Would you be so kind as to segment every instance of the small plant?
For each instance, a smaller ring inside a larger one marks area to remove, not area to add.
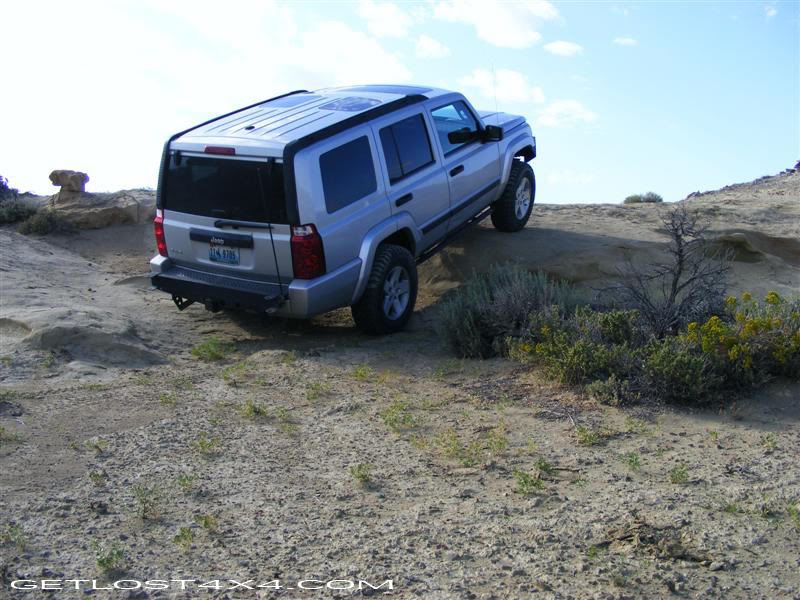
[[[0,544],[13,544],[20,552],[24,551],[27,545],[27,541],[23,530],[20,526],[12,525],[8,525],[0,535]]]
[[[555,472],[555,467],[549,462],[543,458],[540,458],[536,461],[535,466],[539,472],[544,474],[551,475]]]
[[[400,401],[395,401],[381,412],[381,417],[385,425],[390,429],[396,433],[405,429],[409,429],[417,426],[418,420],[409,410],[409,406],[406,402]]]
[[[197,477],[195,475],[187,473],[182,473],[177,476],[176,481],[179,487],[185,492],[190,491],[194,486],[196,482]]]
[[[586,549],[586,553],[587,559],[594,561],[600,556],[602,548],[596,545],[593,545]]]
[[[489,452],[493,455],[500,455],[507,451],[509,444],[507,433],[507,428],[505,424],[501,424],[489,431],[486,437],[486,445]]]
[[[219,525],[218,520],[215,516],[208,514],[204,515],[199,515],[195,518],[195,522],[201,526],[202,528],[210,533],[214,533],[218,531],[218,527]]]
[[[637,453],[631,452],[625,456],[625,462],[628,468],[632,471],[639,471],[641,467],[641,461],[640,457]]]
[[[587,426],[580,425],[575,428],[576,437],[579,445],[586,446],[592,446],[600,444],[605,439],[603,433],[600,429],[587,427]]]
[[[372,469],[371,465],[364,463],[360,463],[350,467],[350,474],[360,486],[365,487],[369,486],[372,480],[371,471]]]
[[[194,357],[200,360],[209,362],[222,360],[235,351],[235,347],[232,343],[223,341],[215,337],[211,337],[192,348],[191,353]]]
[[[55,363],[56,357],[55,352],[49,351],[45,353],[40,362],[41,367],[46,370],[50,369]]]
[[[672,469],[669,474],[670,483],[678,485],[687,483],[689,479],[688,469],[687,465],[683,464],[679,464]]]
[[[121,571],[125,563],[125,555],[123,549],[116,543],[106,546],[95,542],[92,544],[95,554],[97,567],[104,573],[112,573]]]
[[[135,512],[138,517],[143,520],[156,520],[159,516],[159,511],[160,495],[158,491],[155,487],[143,484],[139,484],[133,487],[133,492],[136,505]]]
[[[211,438],[204,432],[192,443],[192,447],[200,454],[207,457],[217,453],[220,445],[220,442],[218,438]]]
[[[717,431],[715,430],[709,430],[708,435],[709,433],[709,439],[712,445],[717,446],[718,446],[719,442],[719,435]]]
[[[477,441],[473,441],[467,444],[464,444],[453,429],[449,429],[438,434],[435,439],[436,444],[447,458],[457,460],[463,467],[472,467],[478,464],[482,457],[482,444]]]
[[[88,475],[90,480],[94,485],[99,487],[104,486],[107,480],[107,476],[105,472],[101,471],[90,471]]]
[[[513,470],[513,476],[516,484],[515,491],[521,495],[525,496],[529,496],[544,488],[544,482],[540,479],[520,470]]]
[[[766,453],[769,454],[773,453],[777,448],[777,437],[775,433],[770,432],[765,434],[761,436],[760,440],[760,444]]]
[[[281,354],[280,359],[280,363],[284,365],[292,365],[296,363],[298,358],[297,354],[293,349],[292,351],[288,351]]]
[[[269,415],[269,411],[262,405],[255,402],[252,398],[249,398],[239,406],[238,412],[241,416],[247,419],[254,420],[267,417]]]
[[[100,455],[104,453],[108,447],[108,443],[103,440],[99,439],[90,439],[85,442],[85,447],[95,452],[96,455]]]
[[[177,403],[177,395],[174,393],[170,393],[164,392],[159,395],[159,403],[164,406],[170,407],[174,407]]]
[[[0,426],[0,445],[7,443],[17,442],[21,441],[21,437],[17,434],[8,430],[4,426]]]
[[[362,364],[354,367],[352,373],[352,377],[358,381],[365,381],[371,376],[372,372],[371,368],[367,364]]]
[[[723,512],[730,514],[738,514],[742,512],[742,510],[739,505],[733,502],[730,502],[723,504],[722,508]]]
[[[326,383],[318,382],[314,382],[308,385],[306,392],[306,397],[308,401],[314,401],[327,394],[331,391],[330,385]]]
[[[786,510],[787,515],[788,515],[797,529],[800,529],[800,501],[796,501],[787,503]]]
[[[178,533],[174,536],[172,541],[181,548],[184,552],[189,550],[194,541],[194,533],[192,529],[188,527],[181,527],[178,531]]]

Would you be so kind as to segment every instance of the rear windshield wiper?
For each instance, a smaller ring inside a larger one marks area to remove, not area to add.
[[[217,219],[214,223],[214,227],[220,228],[231,227],[236,228],[243,227],[257,229],[272,229],[272,225],[267,223],[254,222],[229,219]]]

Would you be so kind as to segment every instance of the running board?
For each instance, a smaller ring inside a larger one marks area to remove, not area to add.
[[[469,227],[480,222],[492,213],[492,208],[490,204],[485,209],[474,216],[446,235],[443,239],[421,253],[416,260],[417,264],[421,264],[436,254],[448,245],[456,237],[462,232]]]

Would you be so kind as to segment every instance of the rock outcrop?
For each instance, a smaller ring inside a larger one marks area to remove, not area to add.
[[[155,192],[148,190],[127,190],[111,193],[90,193],[85,191],[85,185],[89,180],[89,176],[83,172],[68,170],[55,170],[49,175],[52,184],[61,186],[61,190],[50,198],[50,205],[61,216],[79,229],[96,229],[114,225],[143,223],[153,219],[155,211]]]
[[[81,192],[85,192],[85,185],[89,180],[88,174],[82,172],[70,170],[55,170],[51,172],[49,177],[53,185],[62,187],[62,191]]]

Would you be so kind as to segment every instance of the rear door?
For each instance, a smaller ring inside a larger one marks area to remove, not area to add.
[[[161,194],[164,212],[164,227],[169,257],[179,266],[273,283],[288,283],[292,277],[290,236],[284,191],[283,164],[275,159],[259,159],[219,156],[173,151],[169,163],[169,168]]]
[[[425,249],[440,239],[446,233],[450,199],[450,195],[447,178],[432,144],[428,119],[424,112],[419,112],[377,127],[383,161],[386,171],[388,196],[393,214],[404,211],[411,215],[423,235],[420,250]]]
[[[475,114],[463,100],[456,100],[432,109],[431,116],[444,160],[444,170],[448,179],[450,191],[451,216],[448,229],[454,229],[473,216],[497,197],[500,182],[499,163],[499,144],[483,144],[479,139],[465,143],[454,143],[449,141],[448,134],[455,131],[466,129],[477,136],[481,128]]]

